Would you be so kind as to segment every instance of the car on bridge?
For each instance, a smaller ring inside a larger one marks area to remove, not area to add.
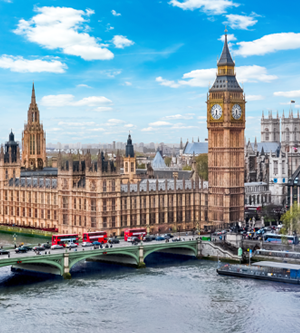
[[[61,245],[55,244],[51,246],[52,251],[53,250],[57,249],[61,249],[65,248]]]
[[[50,249],[51,247],[51,245],[49,243],[50,242],[44,243],[40,245],[46,249]]]
[[[22,246],[23,247],[19,247],[15,249],[15,252],[18,253],[27,253],[28,251],[28,249],[27,248]]]
[[[70,242],[66,244],[66,247],[69,248],[76,248],[77,246],[77,244],[72,242]]]
[[[89,242],[83,242],[82,245],[82,247],[86,247],[93,246],[93,244]]]
[[[94,241],[92,244],[92,245],[96,245],[97,246],[102,245],[102,243],[98,241]],[[104,244],[103,243],[103,245],[104,245]]]
[[[173,242],[181,241],[182,239],[179,237],[175,237],[177,238],[173,238],[172,241]]]
[[[165,239],[165,237],[161,236],[156,236],[155,240],[158,241],[166,240]]]
[[[115,238],[109,238],[108,242],[111,244],[119,244],[120,243],[119,239]]]
[[[7,250],[0,249],[0,255],[8,255],[10,252]]]
[[[44,251],[45,249],[45,247],[41,246],[35,246],[34,248],[33,246],[33,251]]]
[[[149,235],[148,234],[145,238],[145,242],[149,242],[153,240],[153,238]],[[154,238],[155,240],[155,237]]]

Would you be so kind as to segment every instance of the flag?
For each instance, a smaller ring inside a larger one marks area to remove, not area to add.
[[[291,100],[291,103],[295,103],[295,101],[293,100]]]

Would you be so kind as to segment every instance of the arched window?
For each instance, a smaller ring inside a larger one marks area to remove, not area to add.
[[[269,130],[267,127],[265,130],[265,141],[269,141]]]
[[[286,133],[285,138],[286,136],[286,141],[289,142],[290,140],[290,135],[289,130],[290,129],[286,128]]]
[[[259,195],[257,195],[257,204],[259,204]]]
[[[274,138],[273,141],[277,141],[276,138],[276,129],[274,129],[274,135],[273,133]]]
[[[294,141],[297,141],[297,131],[295,127],[294,132]]]

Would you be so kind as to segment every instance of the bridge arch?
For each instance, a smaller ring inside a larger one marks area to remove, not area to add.
[[[109,256],[113,256],[122,255],[128,256],[134,259],[135,263],[138,264],[138,256],[133,253],[126,251],[122,250],[124,251],[108,252],[107,254],[103,254],[96,251],[94,252],[96,253],[88,253],[79,257],[73,259],[71,256],[69,264],[69,269],[71,270],[72,267],[79,262],[90,258],[97,257],[109,258]]]
[[[149,256],[152,253],[165,250],[169,251],[175,249],[173,250],[187,249],[192,251],[196,258],[197,254],[197,250],[195,246],[190,245],[186,244],[182,245],[176,244],[178,246],[174,246],[166,247],[165,245],[163,246],[159,246],[152,249],[146,250],[144,247],[144,261],[148,255]]]

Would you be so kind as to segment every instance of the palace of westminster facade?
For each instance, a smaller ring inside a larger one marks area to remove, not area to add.
[[[40,113],[36,102],[34,86],[22,137],[22,155],[11,131],[6,147],[1,146],[0,157],[0,223],[4,223],[43,228],[58,228],[60,233],[82,233],[88,231],[107,230],[108,234],[120,235],[127,227],[147,227],[148,231],[153,232],[172,230],[187,230],[201,228],[205,225],[222,225],[244,219],[244,139],[245,117],[245,96],[235,77],[235,64],[231,58],[225,34],[225,42],[221,56],[218,62],[218,72],[215,82],[209,91],[207,104],[208,150],[208,164],[209,170],[208,183],[200,180],[196,172],[190,180],[178,179],[175,172],[174,178],[158,179],[153,177],[141,178],[136,169],[136,160],[130,134],[128,138],[124,158],[118,152],[115,161],[109,159],[105,153],[99,151],[96,161],[92,161],[90,151],[83,155],[78,154],[76,159],[70,154],[66,161],[59,152],[57,160],[52,159],[52,167],[47,167],[45,132],[40,122]],[[192,168],[196,170],[195,161]]]

